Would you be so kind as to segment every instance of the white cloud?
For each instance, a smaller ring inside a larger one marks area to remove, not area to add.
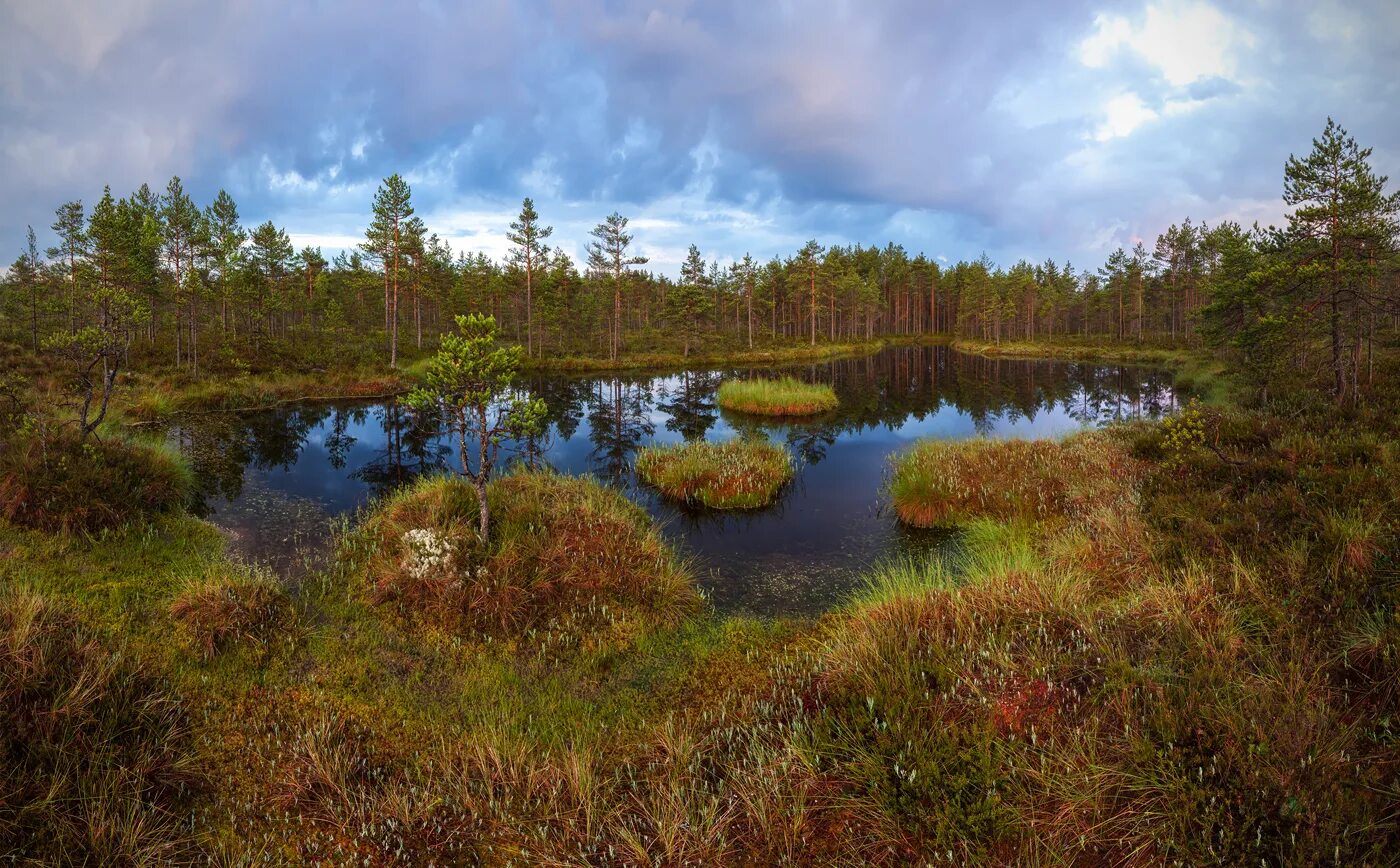
[[[1122,50],[1127,49],[1155,68],[1169,85],[1180,87],[1208,78],[1236,79],[1240,54],[1255,43],[1253,36],[1212,4],[1196,0],[1161,0],[1147,5],[1139,21],[1133,22],[1122,16],[1101,14],[1096,18],[1094,32],[1079,45],[1080,63],[1091,68],[1105,68]]]
[[[1157,119],[1158,113],[1146,106],[1140,97],[1133,93],[1122,93],[1108,100],[1104,107],[1104,119],[1095,132],[1095,140],[1102,142],[1126,136],[1144,124]]]

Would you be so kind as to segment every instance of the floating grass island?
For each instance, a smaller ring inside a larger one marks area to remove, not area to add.
[[[763,507],[771,503],[781,489],[793,477],[793,462],[787,450],[762,440],[735,440],[722,444],[695,442],[671,446],[649,447],[641,450],[636,462],[637,476],[669,498],[717,509],[743,509]]]
[[[777,379],[730,380],[722,383],[718,391],[717,402],[721,408],[752,414],[775,416],[800,416],[813,415],[835,409],[839,403],[833,389],[829,385],[804,383],[790,376]]]

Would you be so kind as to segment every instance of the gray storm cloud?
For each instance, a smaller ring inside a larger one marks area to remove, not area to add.
[[[8,1],[0,5],[0,241],[17,251],[27,222],[46,228],[55,205],[72,198],[92,201],[107,182],[119,193],[178,174],[202,199],[228,187],[248,220],[276,219],[303,238],[345,239],[358,233],[375,182],[394,170],[410,175],[421,210],[463,241],[490,248],[489,229],[525,195],[534,195],[567,240],[615,206],[651,224],[643,238],[663,265],[692,240],[712,255],[779,252],[798,239],[903,244],[936,255],[1091,259],[1182,217],[1275,217],[1283,158],[1306,146],[1330,113],[1376,150],[1380,168],[1400,169],[1397,93],[1400,11],[1386,0],[1336,4],[1157,2],[1143,4],[854,2],[421,2],[412,10],[379,2]]]

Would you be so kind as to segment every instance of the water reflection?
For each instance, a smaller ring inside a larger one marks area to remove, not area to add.
[[[850,590],[862,567],[885,555],[942,544],[940,535],[901,530],[885,511],[880,494],[891,455],[918,437],[1054,436],[1119,419],[1159,416],[1177,405],[1169,374],[1151,369],[1093,364],[994,359],[959,354],[942,347],[909,347],[863,357],[785,368],[781,373],[833,385],[841,408],[818,418],[789,423],[720,411],[714,400],[719,383],[728,377],[773,372],[751,368],[597,377],[535,376],[527,385],[548,407],[546,436],[518,447],[517,453],[569,473],[590,472],[625,491],[657,517],[674,540],[696,558],[702,580],[719,608],[764,613],[804,613],[822,610]],[[455,468],[456,451],[431,418],[417,417],[393,401],[380,404],[322,404],[240,415],[219,414],[189,418],[171,431],[171,439],[191,456],[199,482],[199,509],[229,530],[237,551],[289,571],[324,539],[327,521],[426,473]],[[761,435],[787,444],[799,462],[795,481],[772,508],[748,513],[717,513],[665,503],[637,484],[630,470],[638,448],[649,443],[729,438]]]

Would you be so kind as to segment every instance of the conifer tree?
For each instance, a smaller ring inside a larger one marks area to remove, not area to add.
[[[535,271],[547,249],[544,242],[552,235],[553,226],[541,226],[531,198],[527,197],[522,202],[520,214],[512,224],[506,238],[515,246],[512,256],[514,262],[522,268],[525,276],[526,348],[527,355],[534,355],[534,342],[533,335],[534,313],[533,290]]]
[[[1302,311],[1310,318],[1322,317],[1329,351],[1333,395],[1337,402],[1356,401],[1364,320],[1375,315],[1384,305],[1384,296],[1376,290],[1378,265],[1394,252],[1400,208],[1400,193],[1386,194],[1387,177],[1376,175],[1369,163],[1372,149],[1362,147],[1329,117],[1321,138],[1314,139],[1311,152],[1302,158],[1290,155],[1285,168],[1284,203],[1294,209],[1288,216],[1288,237],[1292,253],[1292,276],[1300,287]]]
[[[414,215],[410,186],[396,173],[384,179],[376,192],[372,206],[373,218],[366,232],[366,241],[362,245],[363,249],[380,260],[384,273],[385,299],[385,324],[389,345],[389,365],[397,366],[399,279],[403,261],[405,224]]]
[[[591,234],[595,240],[588,245],[589,267],[598,275],[610,278],[613,290],[613,313],[609,345],[609,358],[615,360],[620,352],[622,333],[622,283],[631,266],[644,264],[648,261],[646,257],[628,255],[628,249],[634,237],[625,231],[629,221],[615,211],[592,230]]]
[[[56,218],[51,227],[58,235],[59,244],[48,251],[48,255],[61,263],[63,278],[67,287],[69,322],[68,326],[70,333],[77,329],[77,311],[81,292],[79,284],[79,271],[90,249],[90,243],[85,230],[84,207],[79,199],[62,205],[55,212]]]

